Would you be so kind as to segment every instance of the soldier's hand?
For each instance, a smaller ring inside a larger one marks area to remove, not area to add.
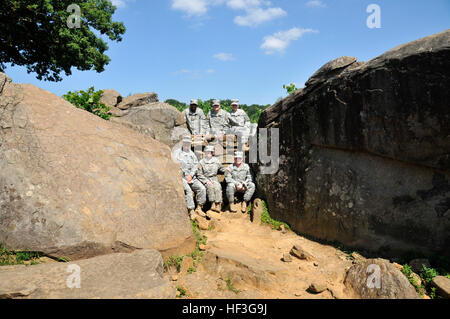
[[[192,182],[192,176],[190,175],[186,175],[186,179],[189,184],[193,183]]]
[[[207,185],[211,187],[213,184],[211,181],[207,181]]]

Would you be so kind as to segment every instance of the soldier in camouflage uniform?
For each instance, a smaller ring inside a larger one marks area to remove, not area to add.
[[[218,158],[213,156],[214,148],[213,146],[207,146],[205,149],[205,157],[200,162],[198,171],[197,175],[199,180],[205,185],[207,192],[208,198],[212,205],[211,210],[218,212],[221,212],[222,204],[222,188],[220,183],[219,183],[217,175],[219,171],[223,173],[225,172],[225,167],[223,166]]]
[[[231,105],[232,109],[229,113],[229,120],[230,126],[229,133],[237,136],[240,149],[248,142],[248,137],[250,133],[250,119],[245,111],[239,108],[239,100],[232,100]]]
[[[192,135],[206,135],[208,130],[207,125],[206,118],[202,110],[203,109],[198,108],[198,100],[194,99],[190,101],[190,107],[183,111],[183,113],[186,119],[187,126]]]
[[[234,164],[229,166],[226,171],[225,178],[227,185],[226,192],[230,205],[230,210],[233,212],[237,212],[238,209],[234,201],[234,196],[236,191],[244,193],[244,199],[241,205],[241,209],[244,214],[247,209],[247,202],[251,200],[256,188],[254,182],[253,176],[251,171],[249,165],[243,162],[243,158],[244,156],[243,152],[237,151],[235,154],[235,160]]]
[[[198,166],[198,160],[195,154],[191,150],[191,137],[186,135],[183,139],[183,144],[182,148],[175,151],[173,156],[175,160],[180,163],[182,170],[183,178],[182,180],[186,198],[187,206],[191,220],[194,219],[196,213],[203,217],[206,216],[202,209],[206,201],[206,190],[202,183],[196,177]],[[198,205],[196,210],[194,212],[194,206],[193,191],[198,195]]]
[[[219,138],[219,139],[223,139],[223,137],[227,132],[229,128],[229,115],[227,112],[220,108],[220,103],[218,100],[214,100],[212,105],[213,109],[208,112],[207,119],[207,123],[209,127],[209,134]]]

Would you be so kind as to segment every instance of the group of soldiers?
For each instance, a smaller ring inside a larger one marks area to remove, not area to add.
[[[214,100],[212,104],[212,108],[206,116],[201,108],[198,107],[198,100],[191,100],[190,107],[183,111],[183,115],[185,116],[188,128],[192,135],[210,135],[222,140],[224,135],[229,134],[236,135],[240,145],[245,145],[248,141],[248,137],[250,133],[250,119],[245,111],[239,108],[239,100],[232,100],[231,105],[232,109],[229,113],[221,108],[220,101]]]
[[[218,178],[218,174],[225,174],[226,194],[230,207],[231,212],[241,211],[246,213],[248,203],[251,199],[256,189],[250,166],[244,162],[244,152],[240,149],[234,153],[234,163],[226,167],[219,158],[214,156],[215,148],[211,145],[205,146],[203,158],[199,161],[196,155],[191,148],[192,141],[191,136],[183,136],[182,148],[175,151],[174,158],[181,164],[183,185],[190,218],[195,219],[196,214],[205,218],[204,206],[208,200],[211,204],[211,211],[221,212],[223,203],[222,194],[222,187]],[[220,141],[227,135],[235,135],[239,141],[238,145],[245,145],[248,141],[248,136],[250,132],[250,120],[247,114],[240,108],[237,100],[232,101],[232,109],[229,113],[221,109],[219,100],[213,100],[212,109],[205,118],[203,111],[198,106],[197,100],[191,100],[190,107],[183,112],[190,132],[193,136],[211,136]],[[243,201],[239,204],[234,202],[236,192],[243,193]],[[194,194],[197,194],[197,206],[195,209]]]

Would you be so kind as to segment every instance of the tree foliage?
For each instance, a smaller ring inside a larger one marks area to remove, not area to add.
[[[245,104],[241,104],[240,107],[242,109],[247,113],[250,119],[251,123],[258,123],[260,115],[264,110],[271,105],[261,105],[255,104],[249,105]],[[210,99],[205,101],[198,99],[199,106],[198,107],[202,109],[205,115],[212,109],[212,104],[214,99]],[[174,99],[169,99],[165,101],[165,102],[175,107],[180,111],[182,111],[190,106],[189,105]],[[221,108],[230,113],[231,109],[231,104],[232,100],[230,99],[220,100]]]
[[[94,70],[98,72],[104,71],[105,66],[110,62],[110,58],[104,54],[109,45],[100,37],[105,34],[111,41],[121,41],[126,29],[123,23],[111,21],[116,8],[109,0],[0,0],[0,71],[6,68],[6,64],[26,66],[28,73],[35,72],[39,80],[58,81],[62,80],[60,73],[64,71],[66,75],[70,75],[72,67],[82,70]],[[72,20],[73,11],[67,11],[70,4],[75,4],[79,6],[81,15],[79,28],[69,28],[67,22]]]
[[[110,107],[108,107],[104,104],[100,102],[101,97],[103,93],[103,90],[95,91],[94,87],[90,87],[86,92],[82,90],[73,92],[69,91],[67,94],[63,95],[63,98],[70,102],[76,107],[85,110],[94,114],[108,121],[111,116],[107,113],[110,111]]]

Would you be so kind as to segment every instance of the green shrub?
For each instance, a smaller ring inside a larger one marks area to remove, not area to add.
[[[291,94],[298,90],[298,89],[294,83],[292,83],[288,85],[283,85],[283,88],[286,89],[287,93],[290,94]]]
[[[103,93],[103,90],[95,91],[94,87],[90,87],[86,92],[82,90],[73,92],[70,91],[62,97],[76,107],[87,111],[96,115],[106,120],[110,119],[111,115],[108,114],[111,108],[100,102],[101,97]]]
[[[180,297],[186,296],[186,290],[179,286],[176,287],[176,288],[180,293]]]
[[[420,277],[423,279],[426,284],[427,285],[431,284],[431,282],[434,278],[435,277],[439,275],[438,271],[436,269],[425,267],[427,266],[423,265],[423,269],[420,273]]]
[[[163,263],[164,269],[167,270],[172,266],[173,266],[176,268],[177,272],[180,272],[181,270],[181,264],[184,257],[185,256],[170,256],[168,260]]]
[[[278,221],[271,218],[270,214],[269,214],[267,205],[265,201],[262,201],[263,207],[263,211],[261,217],[261,223],[271,225],[272,229],[277,229],[282,225],[284,225],[286,229],[286,230],[290,230],[290,226],[287,224],[283,222]]]

